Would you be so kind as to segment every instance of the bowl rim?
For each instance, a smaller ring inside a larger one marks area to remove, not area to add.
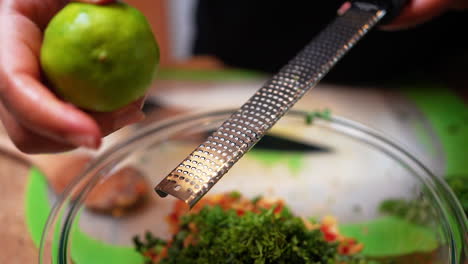
[[[416,174],[424,173],[424,177],[418,176],[429,189],[431,193],[437,201],[436,207],[441,211],[444,218],[445,228],[451,231],[447,242],[451,249],[450,254],[456,264],[458,259],[466,257],[468,253],[468,237],[462,234],[468,234],[467,219],[458,200],[444,180],[436,176],[421,162],[395,140],[381,132],[358,122],[338,115],[331,114],[326,116],[314,116],[313,125],[325,126],[358,140],[362,143],[368,144],[399,162],[404,164],[413,163],[409,167],[417,168],[420,172]],[[221,121],[226,118],[220,118],[231,115],[236,109],[230,109],[203,111],[172,117],[162,121],[149,124],[142,128],[138,128],[136,132],[120,142],[114,144],[94,158],[89,165],[74,181],[69,184],[63,193],[59,196],[50,213],[44,228],[39,250],[39,263],[46,263],[43,259],[46,254],[48,237],[57,228],[54,223],[63,208],[70,202],[70,209],[66,212],[64,224],[60,225],[60,243],[58,253],[59,263],[66,263],[68,247],[66,238],[70,233],[72,224],[87,194],[99,179],[99,173],[94,172],[104,169],[103,164],[107,160],[126,154],[123,150],[130,149],[140,141],[152,135],[183,123],[200,122],[205,119],[211,120],[216,117]],[[84,178],[95,173],[84,186],[72,203],[70,197],[77,185],[82,183]],[[317,111],[310,112],[302,110],[291,110],[285,115],[306,118],[312,113]],[[449,223],[457,225],[458,235],[454,233]],[[456,235],[463,245],[456,246]],[[443,208],[445,203],[450,208]],[[357,132],[356,135],[350,132]]]

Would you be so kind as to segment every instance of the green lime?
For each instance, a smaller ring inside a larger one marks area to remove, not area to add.
[[[45,31],[43,45],[41,51],[41,65],[48,79],[52,84],[58,94],[68,101],[84,109],[105,112],[117,109],[143,96],[153,81],[159,62],[159,48],[146,19],[138,10],[124,3],[120,2],[104,5],[97,5],[73,2],[69,4],[58,13],[51,21]]]

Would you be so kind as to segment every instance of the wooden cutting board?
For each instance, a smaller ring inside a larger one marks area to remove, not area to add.
[[[0,250],[0,263],[16,264],[33,263],[37,263],[38,251],[31,239],[26,224],[25,219],[24,196],[29,168],[29,164],[24,160],[8,153],[0,149]]]

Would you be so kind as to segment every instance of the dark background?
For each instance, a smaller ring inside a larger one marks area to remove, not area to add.
[[[196,34],[193,52],[197,55],[214,55],[229,66],[274,73],[301,49],[336,16],[336,11],[343,2],[335,0],[305,1],[248,0],[225,1],[221,0],[199,0],[196,16]],[[375,30],[362,39],[325,78],[324,81],[343,84],[387,82],[408,78],[422,78],[426,80],[457,82],[457,87],[467,87],[468,61],[468,50],[467,35],[468,17],[466,12],[450,12],[416,28],[400,31],[390,31]]]

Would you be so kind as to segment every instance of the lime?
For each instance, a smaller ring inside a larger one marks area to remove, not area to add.
[[[154,79],[156,70],[159,64],[159,47],[152,33],[151,28],[143,14],[136,9],[124,3],[120,2],[104,5],[97,5],[73,2],[64,7],[51,21],[45,30],[43,45],[41,49],[41,65],[46,75],[58,94],[71,103],[84,109],[103,112],[112,111],[126,105],[144,95]]]

